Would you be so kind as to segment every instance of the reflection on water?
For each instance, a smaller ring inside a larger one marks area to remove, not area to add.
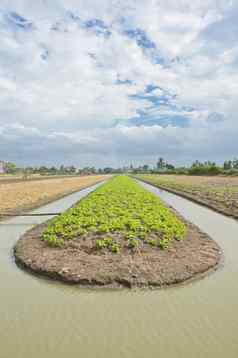
[[[17,217],[0,224],[0,280],[1,284],[0,327],[0,358],[21,358],[32,357],[36,358],[73,357],[152,358],[156,357],[171,358],[202,357],[217,358],[221,357],[238,358],[238,226],[237,222],[184,199],[152,187],[146,184],[142,184],[171,205],[215,239],[224,250],[225,260],[224,268],[204,279],[188,285],[162,290],[147,291],[89,290],[37,278],[17,268],[12,259],[12,247],[21,234],[36,224],[43,222],[46,218]],[[33,212],[46,212],[50,210],[64,210],[91,190],[87,190],[73,194]]]

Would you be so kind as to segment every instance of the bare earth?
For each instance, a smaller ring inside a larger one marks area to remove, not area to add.
[[[138,177],[152,184],[180,195],[197,202],[223,214],[234,217],[234,218],[238,219],[238,177],[227,177],[217,176],[213,177],[201,176],[166,175],[165,175],[139,175]]]
[[[0,183],[0,213],[17,213],[37,207],[81,189],[94,184],[107,178],[109,176],[97,175],[92,176],[87,176],[67,178],[68,177],[29,181],[24,181],[16,183]]]
[[[191,223],[187,223],[188,227],[188,233],[186,238],[182,241],[174,241],[169,249],[163,250],[146,244],[139,250],[123,250],[118,254],[107,252],[96,251],[90,244],[91,240],[85,241],[79,238],[73,241],[69,242],[62,248],[54,248],[50,247],[44,242],[40,240],[41,233],[47,224],[43,224],[34,228],[26,233],[17,243],[14,250],[16,262],[21,266],[37,274],[68,283],[94,287],[111,287],[116,288],[127,287],[131,288],[136,287],[161,287],[175,284],[201,277],[217,268],[221,257],[221,252],[219,246],[210,238]]]
[[[48,175],[50,176],[45,175],[33,174],[29,175],[26,177],[23,175],[18,175],[4,174],[0,174],[0,184],[9,183],[14,183],[35,181],[55,179],[72,178],[77,176],[76,174],[72,175]]]

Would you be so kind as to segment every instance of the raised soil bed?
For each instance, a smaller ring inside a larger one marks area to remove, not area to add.
[[[161,287],[181,283],[199,278],[210,272],[218,267],[221,257],[221,250],[214,240],[213,240],[191,223],[187,223],[188,227],[188,232],[184,240],[177,242],[175,240],[167,250],[155,249],[147,245],[135,251],[126,251],[122,250],[119,254],[114,254],[110,252],[100,252],[96,251],[85,241],[76,240],[69,242],[62,248],[54,248],[50,247],[40,239],[41,234],[47,224],[47,222],[32,229],[20,238],[15,247],[14,252],[16,263],[36,274],[41,275],[67,283],[93,287]]]

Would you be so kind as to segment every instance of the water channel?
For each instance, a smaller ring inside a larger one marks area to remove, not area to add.
[[[238,358],[238,222],[187,200],[143,183],[142,185],[157,195],[217,241],[224,253],[224,264],[218,271],[203,279],[183,286],[157,290],[92,290],[66,285],[37,277],[21,270],[15,265],[12,248],[20,236],[34,225],[41,223],[49,217],[16,217],[0,223],[0,358],[63,358],[67,357],[104,358],[191,358],[225,358]],[[99,184],[54,202],[34,211],[36,213],[64,210],[96,188]]]

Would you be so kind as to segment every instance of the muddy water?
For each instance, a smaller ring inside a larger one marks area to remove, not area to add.
[[[104,291],[100,290],[92,291],[49,281],[37,278],[17,268],[12,257],[12,247],[21,234],[34,225],[45,219],[36,217],[15,218],[0,224],[0,358],[7,358],[61,358],[66,357],[109,358],[155,358],[219,357],[238,358],[238,222],[199,206],[186,200],[143,184],[147,188],[153,191],[212,236],[220,245],[224,251],[225,259],[224,267],[207,278],[185,286],[153,291]],[[41,212],[45,211],[64,210],[90,190],[69,196],[35,211]]]

